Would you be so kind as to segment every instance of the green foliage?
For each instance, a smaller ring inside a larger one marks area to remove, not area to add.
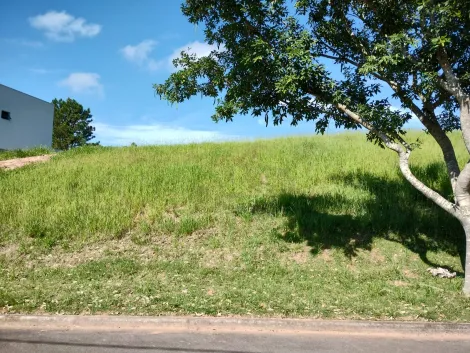
[[[164,83],[153,85],[157,94],[172,103],[181,102],[195,95],[215,98],[215,112],[212,119],[231,121],[236,114],[251,114],[280,125],[285,119],[295,126],[300,120],[315,120],[317,131],[323,133],[331,119],[339,127],[358,129],[358,121],[350,118],[339,105],[343,105],[360,116],[363,123],[371,127],[369,139],[377,141],[377,132],[385,134],[392,140],[405,133],[401,128],[412,116],[404,112],[419,101],[423,115],[446,131],[460,128],[457,100],[446,91],[440,83],[444,79],[438,57],[445,54],[464,90],[470,94],[470,57],[469,53],[470,41],[470,2],[455,0],[442,1],[420,0],[373,0],[363,1],[297,0],[292,2],[285,0],[186,0],[182,6],[183,13],[192,24],[203,25],[207,43],[218,46],[206,57],[199,58],[184,52],[174,62],[178,69]],[[391,97],[383,97],[383,86],[391,86],[395,91],[393,97],[400,101],[402,110],[391,109]],[[338,65],[341,75],[331,75],[329,65]]]
[[[95,127],[91,126],[92,120],[90,109],[84,109],[83,106],[73,99],[69,98],[66,101],[54,99],[52,102],[54,106],[53,143],[52,144],[53,148],[61,150],[67,150],[75,147],[87,145],[89,141],[95,137],[93,134]],[[95,143],[91,143],[98,146],[99,142]]]
[[[39,312],[76,314],[85,313],[157,315],[169,314],[242,315],[331,318],[470,321],[470,301],[459,294],[462,283],[460,257],[463,243],[460,223],[445,212],[427,201],[399,175],[394,156],[366,142],[362,134],[339,134],[331,136],[304,137],[237,143],[128,147],[79,147],[59,154],[48,163],[0,173],[0,310],[11,313]],[[438,159],[439,148],[428,134],[409,132],[410,138],[421,140],[421,148],[414,152],[411,165],[415,174],[445,196],[451,191],[444,166]],[[453,280],[435,278],[426,272],[427,267],[446,264],[459,273]],[[451,134],[461,163],[466,162],[466,152],[459,134]]]

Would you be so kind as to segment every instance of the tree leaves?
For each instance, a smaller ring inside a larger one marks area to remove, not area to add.
[[[94,138],[93,132],[96,131],[94,127],[90,125],[92,122],[92,117],[90,109],[84,110],[83,106],[73,99],[68,98],[66,101],[54,99],[52,102],[54,105],[53,141],[53,148],[61,150],[67,150],[74,147],[86,145],[88,141]]]
[[[288,120],[294,125],[303,120],[316,120],[316,131],[323,132],[331,119],[339,127],[358,128],[357,122],[353,122],[335,105],[344,104],[362,116],[365,121],[392,137],[403,134],[402,126],[410,119],[409,113],[404,113],[408,108],[420,112],[426,119],[439,124],[444,131],[459,127],[456,99],[447,94],[440,83],[442,79],[436,52],[444,47],[456,73],[467,92],[470,86],[470,51],[469,20],[463,15],[470,7],[457,0],[451,0],[438,2],[429,0],[361,0],[298,0],[291,3],[285,0],[186,0],[181,9],[191,23],[203,24],[207,43],[223,45],[224,51],[216,51],[203,59],[184,53],[174,62],[180,70],[172,74],[165,82],[154,86],[157,95],[173,103],[182,102],[195,95],[211,96],[216,104],[213,119],[229,121],[238,114],[250,114],[271,119],[275,125]],[[393,97],[382,97],[383,86],[390,86],[394,91]],[[400,101],[402,110],[392,110],[392,98]],[[337,65],[338,69],[333,75],[330,65]]]

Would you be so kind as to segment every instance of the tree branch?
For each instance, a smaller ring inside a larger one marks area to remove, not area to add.
[[[446,80],[439,78],[438,81],[440,85],[450,93],[456,97],[459,102],[466,96],[460,84],[458,77],[454,73],[450,64],[446,50],[442,47],[439,47],[436,53],[437,59],[443,71]]]
[[[446,211],[457,218],[461,216],[456,205],[450,202],[438,193],[428,187],[422,182],[412,173],[410,169],[409,164],[410,151],[400,151],[399,154],[399,163],[400,169],[403,175],[410,183],[414,187],[419,191],[426,197],[432,201]]]
[[[378,130],[367,122],[362,119],[359,115],[347,108],[347,106],[339,103],[334,105],[341,111],[346,114],[349,118],[365,128],[370,131],[377,135],[384,143],[388,148],[398,153],[403,152],[403,147],[396,143],[389,137],[384,133]]]
[[[371,75],[380,80],[388,84],[404,104],[408,106],[411,111],[420,121],[426,128],[439,145],[443,154],[446,165],[449,178],[452,186],[452,189],[455,193],[456,180],[460,173],[460,169],[458,164],[453,146],[450,140],[437,122],[436,123],[435,115],[433,120],[428,114],[434,115],[434,110],[428,103],[425,97],[421,94],[419,94],[421,100],[424,106],[428,105],[429,109],[429,113],[427,114],[410,99],[406,97],[403,89],[399,84],[376,72],[372,72]],[[327,54],[322,54],[321,56],[329,59],[346,62],[359,68],[360,64],[353,60],[342,56],[335,56]],[[416,77],[413,77],[413,82],[416,82]],[[333,48],[330,49],[334,52]]]
[[[359,68],[361,66],[359,63],[352,60],[348,58],[344,57],[339,57],[326,54],[322,54],[319,56],[326,58],[334,60],[339,62],[343,61],[351,64]]]
[[[343,20],[345,24],[345,28],[349,35],[351,39],[351,40],[355,41],[357,45],[359,45],[361,51],[364,56],[368,56],[369,54],[366,48],[360,39],[354,32],[350,23],[350,22],[345,13],[341,12],[340,12]]]
[[[349,116],[351,119],[375,134],[381,138],[385,145],[390,149],[396,152],[399,156],[399,161],[400,169],[405,178],[419,191],[426,197],[435,203],[443,209],[454,216],[458,217],[461,215],[455,205],[427,186],[417,178],[411,171],[409,167],[409,158],[412,151],[405,146],[405,148],[396,143],[385,134],[379,131],[365,121],[357,114],[348,109],[344,104],[336,104],[336,107]]]
[[[453,191],[455,192],[456,182],[459,175],[460,171],[453,146],[449,138],[438,124],[427,116],[412,100],[407,98],[401,86],[396,82],[377,72],[371,72],[372,76],[388,84],[406,106],[407,104],[410,109],[427,129],[439,145],[443,154]],[[356,114],[348,110],[346,106],[337,104],[337,108],[347,114],[351,119],[375,134],[380,137],[386,146],[398,153],[401,150],[399,145],[395,143],[386,135],[378,131],[372,126],[365,122]],[[358,68],[362,67],[360,63],[347,57],[340,55],[333,47],[321,40],[321,44],[325,46],[333,55],[324,53],[319,56],[337,61],[344,61]],[[361,42],[353,32],[350,24],[347,29],[352,40],[357,42],[361,47],[362,54],[365,58],[368,54],[366,49]],[[403,138],[397,134],[396,139],[404,146],[406,150],[410,150],[409,146]],[[346,16],[342,13],[343,20],[349,24]],[[255,29],[258,35],[262,37],[260,32]],[[425,101],[422,96],[423,106]],[[414,60],[410,55],[410,60]],[[433,110],[429,112],[434,114]],[[414,83],[416,78],[414,77]]]

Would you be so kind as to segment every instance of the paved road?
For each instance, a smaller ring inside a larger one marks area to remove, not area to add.
[[[347,329],[331,330],[332,329],[312,330],[286,327],[279,329],[272,329],[268,325],[244,326],[243,322],[233,325],[188,326],[184,325],[162,326],[151,324],[142,327],[138,325],[123,326],[114,322],[110,325],[70,325],[24,324],[0,322],[0,353],[8,353],[52,353],[59,352],[82,353],[96,352],[100,353],[149,352],[243,353],[268,352],[279,353],[322,352],[377,352],[390,353],[394,352],[433,353],[470,352],[470,331],[460,330],[456,332],[438,329],[431,329],[421,332],[415,329],[408,332],[402,328],[398,330],[388,328],[381,330],[376,328],[369,330],[363,323],[354,330],[354,324]]]

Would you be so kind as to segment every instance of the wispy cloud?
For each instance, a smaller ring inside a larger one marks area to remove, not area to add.
[[[157,42],[153,40],[145,40],[134,46],[128,45],[121,49],[122,55],[123,53],[124,58],[131,62],[134,62],[139,64],[143,63],[149,59],[149,55],[157,44]]]
[[[103,86],[100,82],[100,75],[95,73],[91,73],[75,72],[77,73],[72,73],[66,78],[58,83],[59,86],[67,87],[74,93],[88,93],[97,94],[102,96],[104,92],[103,90]]]
[[[176,49],[173,52],[167,59],[167,64],[169,68],[174,69],[173,60],[179,57],[182,51],[188,52],[190,54],[195,54],[197,58],[208,56],[213,51],[223,51],[224,49],[223,47],[219,48],[215,45],[210,45],[206,43],[196,41],[187,44]]]
[[[4,38],[5,42],[10,43],[16,45],[28,47],[33,48],[40,48],[44,47],[44,43],[40,41],[29,40],[21,38],[8,38],[10,39],[5,39]]]
[[[76,37],[93,37],[99,34],[102,28],[102,25],[88,23],[84,18],[76,18],[64,11],[60,12],[54,11],[49,11],[44,14],[29,18],[29,22],[32,27],[37,29],[43,31],[48,38],[55,41],[66,42],[70,42],[74,41]]]
[[[36,74],[45,74],[49,73],[49,70],[38,68],[31,68],[30,71]]]
[[[120,51],[124,58],[128,61],[147,68],[152,71],[158,70],[160,64],[149,56],[152,52],[158,43],[153,40],[148,39],[143,41],[136,45],[128,45],[120,49]]]
[[[54,69],[36,68],[29,68],[29,71],[35,74],[44,75],[49,74],[53,74],[62,72],[64,70]]]
[[[127,61],[132,62],[151,71],[156,71],[161,69],[166,70],[174,70],[173,61],[175,58],[179,57],[181,52],[185,51],[189,53],[194,54],[199,58],[204,56],[208,56],[213,50],[223,50],[223,48],[217,49],[216,45],[211,45],[197,41],[189,43],[174,50],[170,55],[163,59],[157,60],[151,57],[151,55],[158,43],[153,40],[147,39],[136,45],[128,45],[120,49],[120,52]]]
[[[95,130],[95,134],[100,141],[105,145],[128,145],[134,142],[137,144],[174,144],[191,143],[210,142],[234,140],[239,138],[236,136],[223,134],[217,131],[205,130],[194,130],[182,127],[178,127],[161,124],[139,125],[125,125],[121,126],[115,125],[110,125],[102,123],[94,123]]]

